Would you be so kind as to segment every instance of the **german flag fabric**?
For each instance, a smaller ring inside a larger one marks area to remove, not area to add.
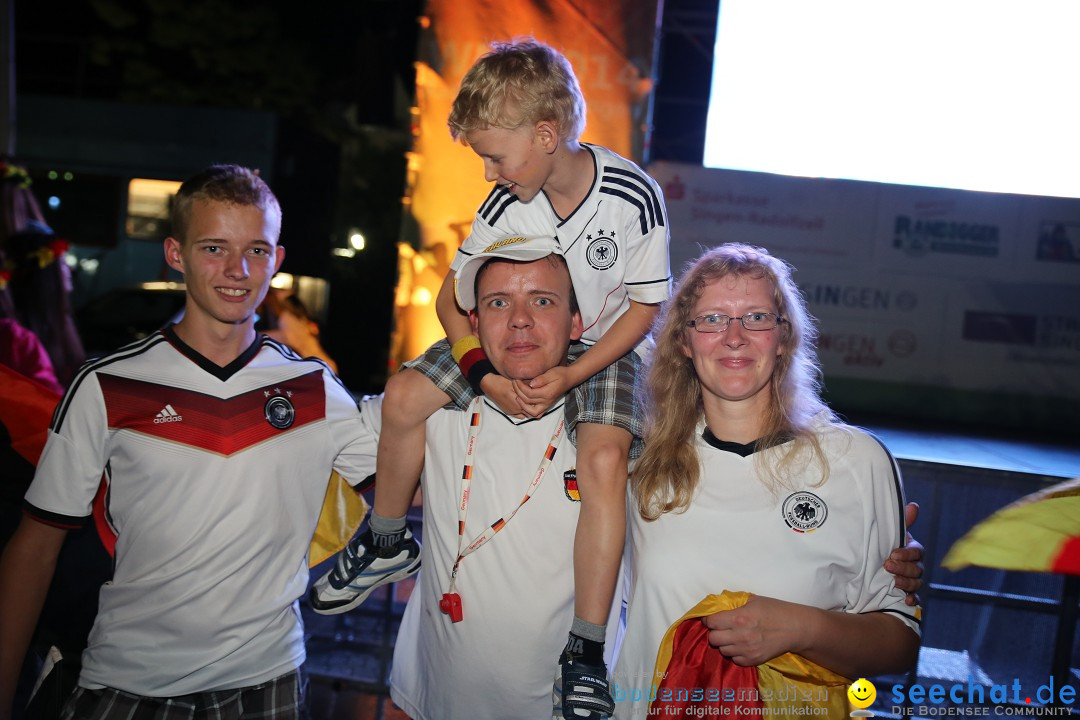
[[[702,709],[708,714],[745,714],[771,716],[807,716],[835,718],[849,717],[847,689],[851,681],[790,652],[756,667],[739,667],[708,643],[708,629],[698,619],[716,612],[734,609],[746,604],[750,593],[725,591],[718,595],[709,595],[672,625],[665,635],[658,653],[654,677],[661,679],[650,707],[649,716],[700,717]]]

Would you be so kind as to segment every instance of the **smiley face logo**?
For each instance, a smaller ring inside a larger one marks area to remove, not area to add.
[[[855,708],[864,709],[870,706],[876,700],[876,688],[872,683],[864,678],[860,678],[850,685],[847,694],[850,702]]]

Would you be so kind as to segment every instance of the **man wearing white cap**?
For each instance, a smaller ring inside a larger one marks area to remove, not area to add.
[[[551,629],[570,625],[574,612],[573,539],[579,511],[575,472],[576,452],[569,439],[564,397],[539,418],[511,417],[486,397],[478,397],[466,412],[444,408],[427,421],[426,459],[422,479],[425,527],[419,582],[409,601],[398,635],[391,678],[391,698],[416,720],[453,717],[488,718],[551,716],[551,676],[564,640]],[[583,352],[581,319],[566,263],[552,237],[506,237],[470,258],[458,271],[456,293],[489,360],[503,377],[527,381],[558,365],[566,365]],[[314,606],[332,609],[337,598],[351,601],[356,591],[337,586],[333,571],[316,583],[311,595]],[[373,436],[380,432],[382,397],[363,402],[361,416]],[[364,572],[377,573],[388,560],[376,559]]]

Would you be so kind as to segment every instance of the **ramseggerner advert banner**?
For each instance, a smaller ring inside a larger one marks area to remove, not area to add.
[[[705,248],[734,240],[762,246],[797,267],[796,278],[821,326],[819,346],[830,401],[843,409],[1061,432],[1080,424],[1080,200],[793,177],[657,162],[648,169],[664,190],[670,217],[672,268],[676,275]]]

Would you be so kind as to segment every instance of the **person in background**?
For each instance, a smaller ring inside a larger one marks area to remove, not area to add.
[[[56,237],[49,225],[37,220],[28,220],[23,227],[7,239],[7,252],[11,264],[9,286],[18,320],[26,328],[33,332],[47,351],[60,384],[67,387],[86,358],[85,352],[74,321],[70,303],[71,275],[64,256],[68,249],[68,242]]]
[[[3,252],[0,252],[0,547],[7,542],[20,522],[22,499],[31,483],[40,446],[34,440],[45,435],[52,412],[63,390],[57,379],[47,352],[35,334],[18,323],[9,289],[11,271]],[[28,653],[17,694],[19,705],[25,705],[40,671],[42,658],[50,646],[64,644],[82,629],[83,646],[90,624],[81,621],[96,608],[96,592],[92,595],[80,594],[67,580],[86,580],[86,585],[92,585],[100,565],[82,561],[75,572],[54,584],[47,601],[33,652]],[[78,604],[65,606],[62,613],[50,612],[59,599]],[[65,566],[72,553],[68,552],[60,563]],[[81,626],[73,633],[65,632],[74,626]]]
[[[9,288],[12,274],[4,253],[0,250],[0,362],[23,375],[32,379],[51,391],[61,395],[63,388],[59,382],[47,351],[34,332],[22,326],[18,321],[12,296]]]
[[[260,309],[260,317],[265,320],[265,326],[262,330],[267,336],[290,347],[302,357],[312,357],[322,360],[337,374],[337,364],[322,346],[319,339],[320,330],[300,298],[293,294],[281,294],[272,288]]]
[[[732,243],[707,251],[683,276],[653,331],[657,345],[645,381],[646,448],[632,472],[631,580],[625,636],[613,675],[614,684],[632,692],[615,710],[620,720],[644,720],[649,714],[649,688],[662,639],[673,624],[709,596],[727,591],[752,593],[745,605],[704,616],[709,644],[736,666],[755,666],[791,651],[830,671],[852,679],[905,670],[916,662],[921,612],[910,605],[885,565],[916,549],[889,552],[906,541],[903,489],[897,465],[887,449],[869,433],[842,423],[820,399],[814,325],[788,265],[759,248]],[[835,692],[846,716],[845,686]]]

